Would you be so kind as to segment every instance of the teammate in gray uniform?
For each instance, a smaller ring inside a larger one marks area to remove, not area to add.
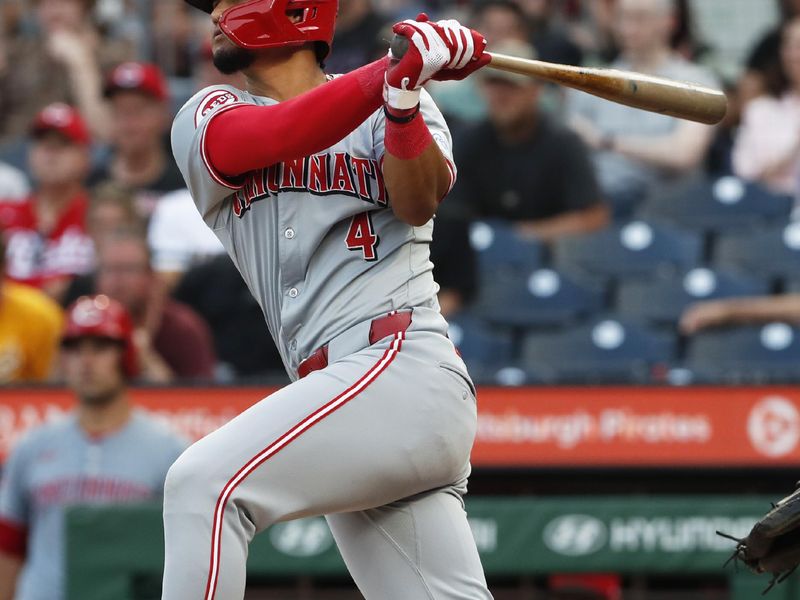
[[[464,365],[446,334],[448,326],[439,313],[428,250],[436,207],[455,182],[450,133],[440,113],[422,87],[429,79],[461,79],[488,62],[483,37],[453,21],[429,22],[425,16],[395,25],[394,31],[410,41],[403,59],[390,56],[344,76],[326,77],[320,64],[329,52],[337,6],[336,0],[187,0],[212,15],[215,64],[224,72],[244,71],[248,90],[219,86],[202,90],[181,109],[172,128],[173,151],[200,213],[224,245],[262,309],[293,383],[262,401],[186,451],[167,474],[164,511],[166,556],[163,596],[164,600],[240,600],[245,592],[247,547],[254,535],[276,522],[325,514],[342,555],[361,592],[369,599],[490,599],[463,505],[476,422],[475,390]]]
[[[30,432],[15,448],[4,466],[0,489],[0,600],[58,600],[65,597],[63,520],[65,509],[74,504],[121,503],[149,501],[160,497],[168,468],[186,447],[186,443],[144,414],[132,411],[126,395],[126,379],[136,374],[137,367],[132,342],[132,323],[122,305],[105,296],[82,297],[68,310],[66,328],[62,339],[63,369],[67,383],[77,396],[78,406],[72,414]]]

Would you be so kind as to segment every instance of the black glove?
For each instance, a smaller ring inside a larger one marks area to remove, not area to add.
[[[755,573],[770,573],[773,577],[764,593],[768,592],[775,584],[784,581],[800,564],[800,482],[798,482],[798,489],[792,494],[781,500],[763,517],[756,523],[745,538],[739,539],[724,533],[716,532],[720,535],[737,542],[736,550],[729,560],[741,561]]]

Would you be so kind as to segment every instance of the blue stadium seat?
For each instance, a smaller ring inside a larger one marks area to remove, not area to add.
[[[676,189],[655,196],[648,200],[639,213],[643,218],[669,221],[693,230],[724,231],[752,228],[756,225],[788,219],[793,205],[793,199],[787,196],[776,196],[758,184],[745,181],[733,176],[726,176],[716,179],[702,177]]]
[[[717,271],[706,268],[696,268],[688,271],[660,276],[652,280],[636,280],[623,282],[619,288],[616,309],[620,314],[646,320],[663,325],[676,323],[687,306],[693,303],[712,299],[747,296],[762,295],[769,293],[769,287],[766,281],[751,276],[739,275]]]
[[[607,383],[648,382],[658,378],[653,375],[658,372],[663,374],[676,358],[676,338],[674,334],[656,330],[631,321],[609,317],[599,318],[575,328],[552,334],[531,333],[525,337],[522,352],[522,362],[531,379],[549,383]]]
[[[587,276],[630,277],[654,276],[657,272],[691,268],[699,263],[702,253],[701,235],[669,226],[641,221],[633,221],[614,226],[600,232],[584,236],[569,237],[558,241],[555,246],[555,263],[560,268]]]
[[[500,220],[475,221],[470,227],[470,242],[477,255],[481,282],[485,280],[490,281],[495,275],[533,271],[542,265],[544,252],[544,246],[538,241],[520,236],[515,231],[510,223]]]
[[[501,329],[494,328],[467,312],[462,312],[448,317],[450,338],[458,350],[469,369],[472,377],[477,381],[482,381],[499,369],[513,362],[512,357],[513,347],[510,333]]]
[[[549,269],[538,269],[531,272],[496,276],[480,289],[473,310],[484,319],[495,324],[512,327],[544,326],[565,324],[577,318],[593,314],[605,308],[606,296],[605,286],[580,281],[574,277]]]
[[[714,265],[722,269],[732,269],[754,274],[761,277],[779,278],[784,277],[800,276],[800,222],[796,222],[745,233],[733,233],[720,236],[715,245],[713,252]]]
[[[693,373],[695,381],[707,383],[743,383],[796,382],[800,377],[800,329],[784,323],[772,323],[762,326],[751,326],[700,333],[691,339],[687,351],[686,367]]]

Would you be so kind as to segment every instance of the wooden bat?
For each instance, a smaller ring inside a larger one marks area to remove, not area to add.
[[[604,68],[586,68],[521,58],[495,53],[488,53],[491,57],[490,68],[524,75],[573,88],[618,103],[644,110],[711,125],[719,123],[727,112],[727,98],[723,92],[702,86],[637,73]],[[409,42],[405,37],[395,35],[392,44],[392,55],[399,58],[405,54]]]

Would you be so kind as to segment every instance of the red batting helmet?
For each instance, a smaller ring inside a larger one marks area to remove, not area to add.
[[[224,12],[219,21],[219,26],[229,39],[242,48],[253,50],[304,44],[310,42],[324,42],[327,46],[326,56],[330,52],[338,9],[338,0],[250,0],[234,6]],[[210,14],[213,8],[213,0],[185,0],[190,4]],[[297,22],[293,22],[286,13],[289,11],[302,11],[301,19]]]
[[[122,304],[104,295],[79,297],[67,310],[66,326],[62,336],[62,344],[88,337],[104,338],[120,342],[123,348],[123,370],[126,376],[135,377],[138,373],[138,364],[132,337],[133,331],[133,324],[128,312]]]

